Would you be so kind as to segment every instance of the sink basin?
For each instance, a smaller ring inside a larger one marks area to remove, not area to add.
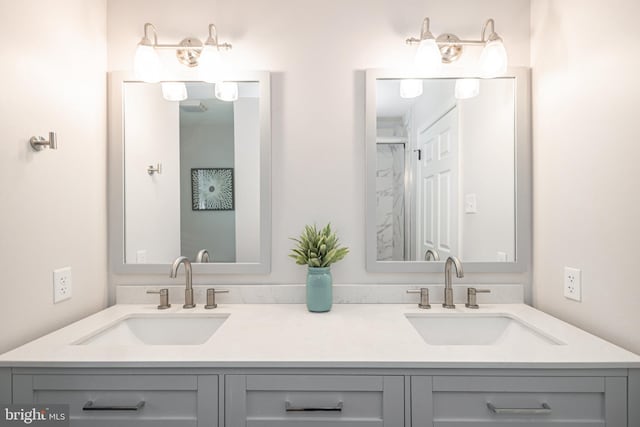
[[[227,319],[228,315],[135,315],[124,318],[109,326],[94,333],[88,337],[74,343],[76,345],[106,346],[111,345],[197,345],[205,343],[223,323]]]
[[[552,345],[559,345],[563,343],[548,335],[535,329],[512,316],[505,314],[455,314],[406,314],[407,319],[422,337],[428,345],[525,345],[529,346],[533,344]]]

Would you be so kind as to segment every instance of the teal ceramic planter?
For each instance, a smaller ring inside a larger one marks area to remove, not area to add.
[[[330,267],[309,267],[308,271],[306,287],[306,295],[307,307],[310,312],[329,312],[332,306],[332,278],[330,270]]]

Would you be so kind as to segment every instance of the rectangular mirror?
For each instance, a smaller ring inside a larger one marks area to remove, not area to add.
[[[447,257],[455,256],[464,262],[466,272],[525,271],[530,254],[530,176],[529,83],[527,70],[513,70],[509,75],[494,79],[483,79],[443,75],[436,78],[422,78],[386,70],[367,71],[367,267],[369,271],[394,272],[440,271]]]
[[[268,73],[246,73],[227,83],[237,94],[232,101],[221,100],[215,84],[195,81],[146,83],[129,79],[122,73],[112,73],[110,92],[110,175],[115,203],[111,216],[111,255],[117,271],[130,272],[166,272],[170,263],[181,254],[200,266],[193,267],[204,273],[249,273],[268,272],[270,268],[270,107]],[[205,249],[209,260],[202,257]]]

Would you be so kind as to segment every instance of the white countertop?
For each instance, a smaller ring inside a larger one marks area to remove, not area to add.
[[[470,310],[459,304],[455,310],[447,310],[435,305],[431,310],[421,310],[414,304],[335,304],[329,313],[310,313],[303,304],[256,304],[220,305],[216,310],[205,310],[201,305],[188,311],[176,304],[168,310],[157,310],[155,305],[120,305],[111,307],[4,354],[0,356],[0,367],[221,367],[384,368],[534,368],[546,369],[567,368],[640,368],[640,357],[524,304],[504,304],[484,305],[478,310]],[[497,345],[472,346],[458,345],[428,345],[405,317],[410,314],[492,313],[508,314],[561,341],[564,345],[525,345],[519,346]],[[125,317],[140,313],[156,315],[203,314],[229,314],[228,318],[212,337],[202,345],[177,346],[107,346],[71,345],[77,341]]]

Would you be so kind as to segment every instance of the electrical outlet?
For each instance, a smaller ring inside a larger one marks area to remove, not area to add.
[[[71,298],[72,294],[72,275],[70,266],[63,268],[54,270],[53,275],[54,304]]]
[[[469,193],[471,194],[466,194],[464,200],[465,200],[464,205],[464,212],[467,214],[474,214],[478,212],[477,209],[477,197],[475,193]]]
[[[564,296],[569,299],[577,301],[581,301],[581,270],[576,268],[564,267]]]
[[[147,262],[147,251],[143,249],[141,250],[137,250],[136,253],[136,263],[141,264],[146,264]]]

